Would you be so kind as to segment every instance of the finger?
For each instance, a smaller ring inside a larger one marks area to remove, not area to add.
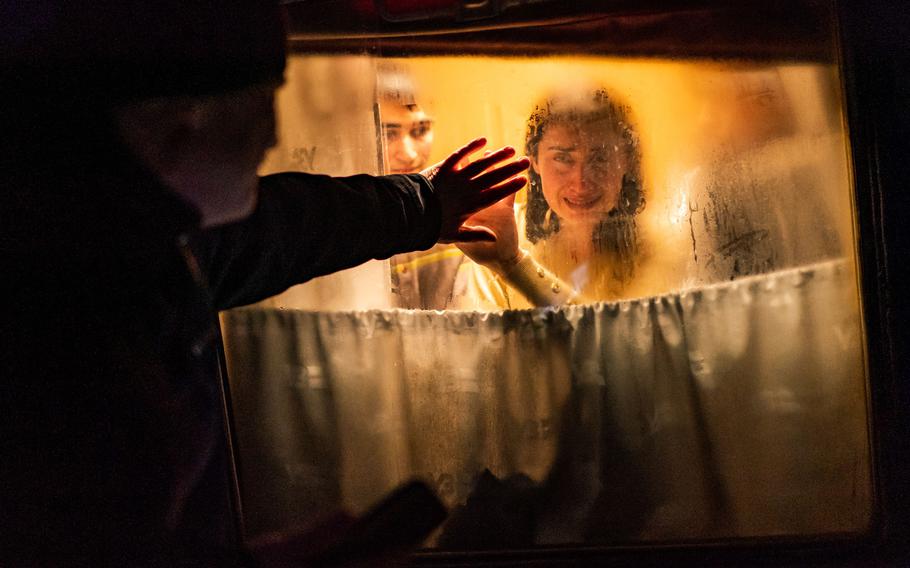
[[[479,194],[479,203],[477,210],[483,209],[499,201],[511,196],[511,204],[514,204],[514,194],[523,187],[527,182],[527,178],[523,176],[518,176],[498,185],[485,190]]]
[[[457,163],[456,168],[460,172],[463,168],[471,163],[469,158],[470,157],[466,155]],[[483,155],[485,157],[489,155],[494,151],[490,150],[484,150]]]
[[[491,170],[479,176],[472,182],[483,188],[494,186],[506,180],[515,176],[528,169],[530,161],[527,157],[504,165]]]
[[[471,163],[469,159],[465,157],[458,165],[458,169],[459,171],[463,170],[465,166],[467,166]],[[490,150],[484,150],[483,154],[483,158],[489,156],[493,152]]]
[[[481,208],[470,215],[463,224],[473,226],[479,225],[484,227],[488,219],[487,215],[496,210],[506,210],[510,212],[514,212],[514,205],[516,192],[512,192],[502,199],[489,205],[481,205]]]
[[[484,157],[479,159],[474,162],[467,165],[460,170],[462,174],[467,176],[470,179],[482,173],[495,164],[506,159],[510,158],[515,155],[515,149],[511,147],[504,147],[496,151],[484,154]]]
[[[440,166],[440,169],[453,169],[462,159],[481,148],[486,144],[486,139],[483,137],[479,137],[471,141],[464,146],[458,149],[445,159]]]
[[[474,242],[495,242],[496,240],[495,234],[489,229],[485,227],[464,225],[457,230],[455,240],[454,242],[463,242],[467,243]]]

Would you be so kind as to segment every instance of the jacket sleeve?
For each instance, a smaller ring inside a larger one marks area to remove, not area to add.
[[[375,177],[364,175],[340,178],[300,173],[285,173],[261,177],[258,207],[248,219],[204,232],[193,242],[193,248],[212,293],[215,306],[219,310],[259,301],[312,278],[355,266],[371,259],[384,259],[401,252],[428,249],[438,240],[441,218],[438,199],[430,182],[420,174]]]

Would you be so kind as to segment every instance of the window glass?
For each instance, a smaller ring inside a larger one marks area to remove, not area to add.
[[[847,146],[836,65],[823,63],[639,59],[612,57],[378,57],[294,55],[279,100],[281,141],[263,165],[263,173],[296,169],[336,175],[419,171],[477,135],[487,136],[490,149],[509,144],[533,159],[532,183],[508,207],[520,246],[535,263],[529,288],[470,260],[454,245],[401,255],[301,285],[263,303],[223,314],[247,527],[252,534],[278,529],[339,505],[360,512],[411,476],[428,481],[452,510],[448,522],[425,544],[432,548],[459,550],[579,543],[621,543],[854,533],[866,530],[871,508],[862,332]],[[533,287],[567,303],[541,308]]]

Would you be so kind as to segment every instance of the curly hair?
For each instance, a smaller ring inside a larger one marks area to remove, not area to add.
[[[607,119],[621,137],[629,168],[622,176],[622,186],[617,204],[596,227],[592,238],[597,252],[613,252],[630,265],[637,250],[638,237],[634,217],[646,206],[640,171],[641,156],[637,134],[632,125],[632,116],[629,107],[618,102],[602,87],[580,96],[553,95],[537,105],[528,120],[525,147],[525,154],[536,158],[539,144],[544,134],[551,125],[577,125]],[[533,244],[559,231],[560,219],[551,209],[544,196],[540,176],[532,169],[529,173],[526,215],[526,236]]]

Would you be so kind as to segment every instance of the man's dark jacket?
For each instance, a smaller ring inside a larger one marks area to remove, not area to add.
[[[229,467],[216,353],[216,311],[263,299],[299,282],[373,259],[431,246],[438,236],[440,212],[430,183],[420,176],[334,178],[292,173],[261,178],[261,198],[251,218],[203,233],[196,213],[115,148],[99,156],[97,149],[80,157],[60,157],[3,172],[0,217],[0,272],[4,283],[0,353],[0,565],[56,561],[169,564],[189,557],[220,564],[233,562]]]

